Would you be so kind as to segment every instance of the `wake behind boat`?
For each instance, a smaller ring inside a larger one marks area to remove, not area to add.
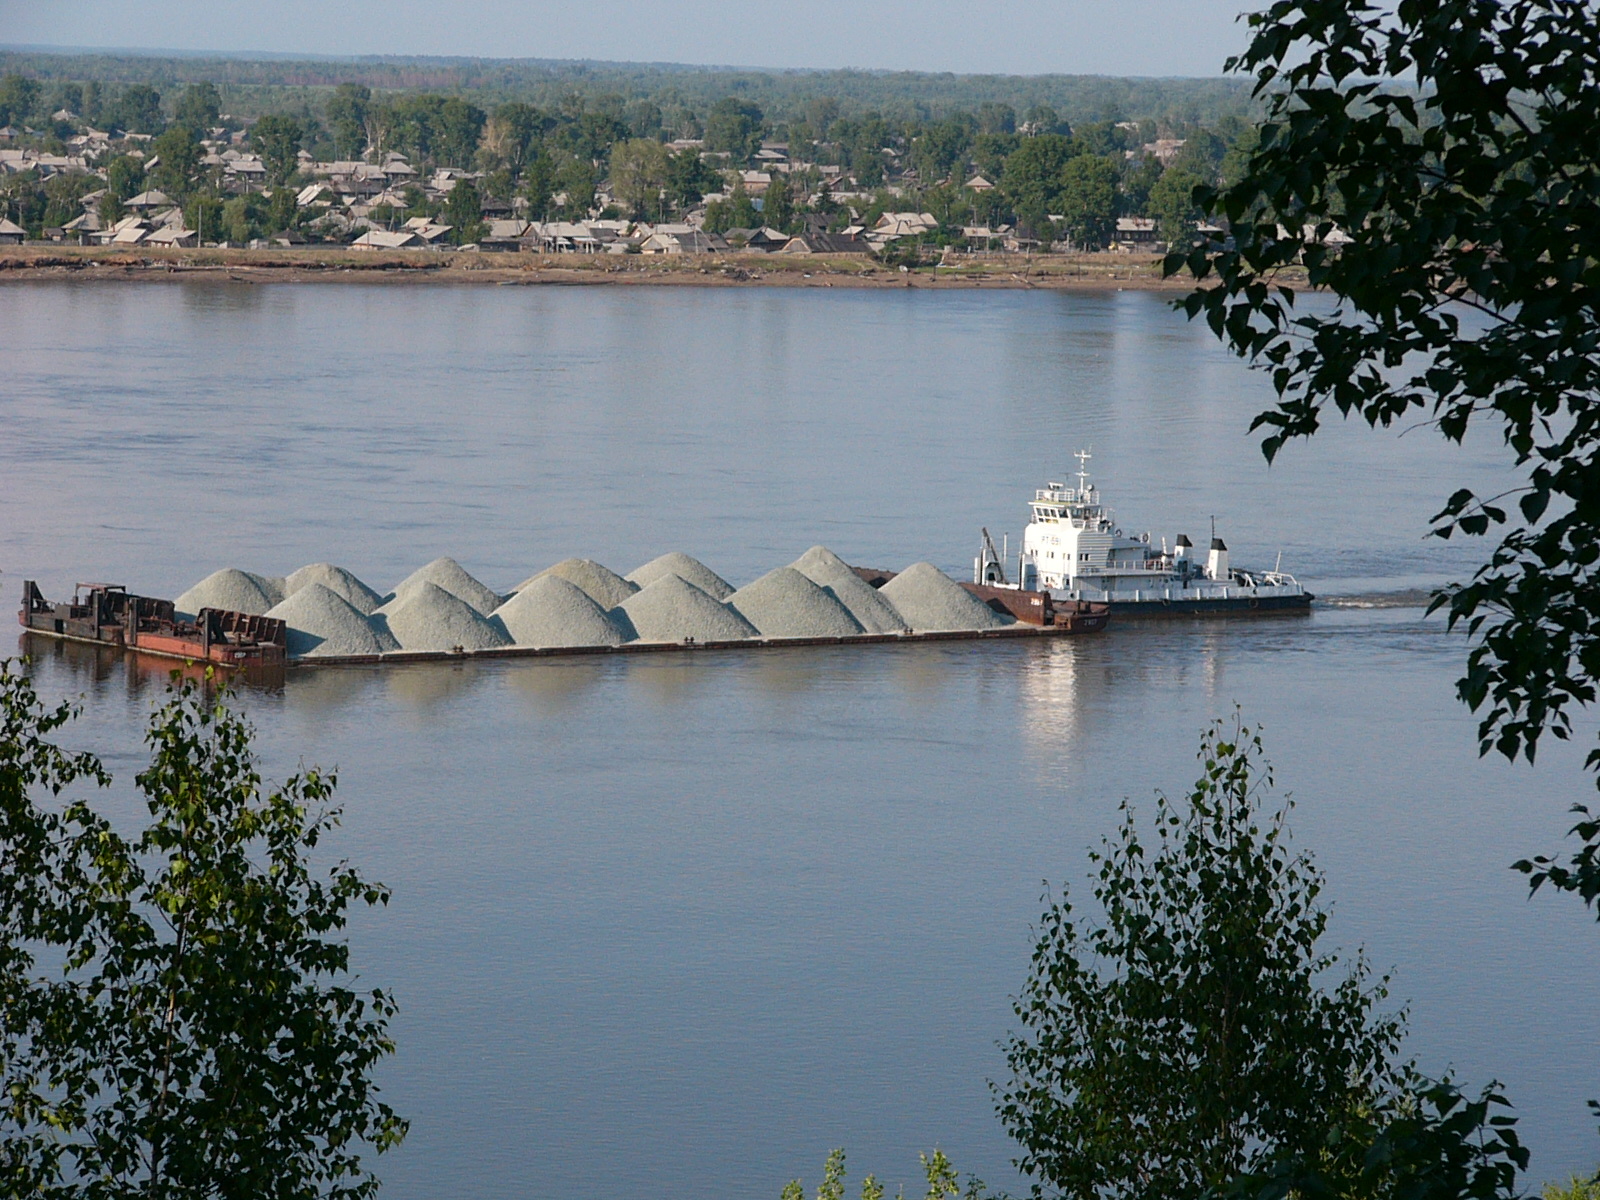
[[[1170,552],[1165,541],[1153,546],[1149,532],[1136,537],[1124,534],[1088,476],[1089,451],[1079,451],[1078,487],[1052,482],[1035,492],[1013,575],[1008,575],[1006,553],[997,550],[985,529],[973,581],[987,586],[1049,593],[1053,600],[1109,604],[1113,615],[1256,614],[1307,610],[1313,598],[1293,576],[1280,570],[1260,571],[1231,567],[1227,545],[1214,533],[1203,561],[1187,536],[1179,533]]]

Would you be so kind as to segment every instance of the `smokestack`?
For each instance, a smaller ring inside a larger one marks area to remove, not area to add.
[[[1211,542],[1207,566],[1209,575],[1212,580],[1226,583],[1229,579],[1229,559],[1227,547],[1221,538],[1214,537]]]
[[[1186,534],[1178,534],[1176,541],[1174,555],[1174,559],[1185,559],[1189,557],[1189,552],[1192,548],[1192,543]]]

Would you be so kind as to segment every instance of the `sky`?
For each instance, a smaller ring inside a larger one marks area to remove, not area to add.
[[[376,54],[586,59],[788,68],[874,68],[965,73],[1214,76],[1247,39],[1237,14],[1266,5],[1228,0],[824,0],[778,6],[719,0],[470,0],[170,0],[157,6],[142,0],[0,0],[0,36],[6,45],[337,55]]]

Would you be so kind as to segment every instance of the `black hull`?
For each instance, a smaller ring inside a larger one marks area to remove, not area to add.
[[[1308,612],[1314,597],[1310,592],[1294,596],[1213,598],[1188,600],[1184,599],[1117,602],[1110,603],[1111,614],[1115,617],[1209,616],[1213,615],[1242,616],[1276,615]]]

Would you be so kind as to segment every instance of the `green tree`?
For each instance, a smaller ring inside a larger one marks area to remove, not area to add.
[[[655,140],[639,138],[622,141],[613,146],[610,157],[611,192],[631,216],[636,218],[655,211],[659,203],[660,194],[666,188],[668,172],[668,155],[663,145]]]
[[[336,156],[348,161],[360,157],[365,146],[368,110],[372,99],[370,89],[366,86],[347,82],[336,85],[324,108],[324,117],[333,141]]]
[[[1320,946],[1328,917],[1317,901],[1323,882],[1307,854],[1293,850],[1287,828],[1288,802],[1269,804],[1273,779],[1254,730],[1218,723],[1205,733],[1199,755],[1203,772],[1184,804],[1173,804],[1158,792],[1148,833],[1124,801],[1122,828],[1095,853],[1094,899],[1103,916],[1086,923],[1065,896],[1044,911],[1029,978],[1014,1008],[1023,1029],[1006,1047],[1013,1080],[997,1093],[1001,1119],[1023,1149],[1019,1165],[1043,1189],[1084,1200],[1198,1195],[1227,1185],[1262,1155],[1317,1152],[1331,1121],[1367,1110],[1401,1080],[1394,1064],[1403,1018],[1377,1012],[1385,981],[1371,985],[1362,959],[1346,964]]]
[[[458,97],[449,97],[438,107],[433,134],[433,155],[441,164],[463,168],[471,167],[486,121],[486,115],[483,110]]]
[[[780,174],[775,174],[764,192],[760,220],[762,225],[771,227],[781,231],[790,231],[794,221],[794,208],[787,177]]]
[[[218,124],[221,110],[221,96],[214,83],[207,81],[192,84],[187,87],[175,105],[174,120],[192,126],[202,133]]]
[[[584,220],[594,206],[598,179],[598,174],[592,162],[582,158],[570,158],[557,169],[556,183],[559,190],[565,193],[566,201],[563,207],[564,214],[571,220]]]
[[[1149,189],[1147,213],[1157,221],[1160,238],[1174,248],[1189,244],[1195,235],[1195,224],[1204,214],[1194,198],[1195,189],[1205,186],[1205,179],[1179,166],[1175,165],[1161,174]]]
[[[201,242],[225,240],[226,236],[224,229],[224,202],[216,195],[208,191],[193,192],[184,207],[184,227],[195,231]]]
[[[471,180],[462,179],[457,181],[447,196],[443,215],[446,222],[452,226],[449,237],[454,244],[463,245],[479,241],[483,230],[481,199],[477,187]]]
[[[528,199],[530,216],[543,221],[548,214],[552,198],[557,188],[557,167],[550,155],[541,150],[528,167],[523,179],[523,194]]]
[[[1062,170],[1057,203],[1068,234],[1081,248],[1104,248],[1114,232],[1118,205],[1117,189],[1120,179],[1120,166],[1115,160],[1092,155],[1081,155],[1068,162]]]
[[[129,837],[113,829],[76,791],[111,780],[96,758],[66,753],[49,740],[71,717],[67,708],[45,709],[26,678],[8,664],[0,669],[0,985],[7,1002],[0,1009],[0,1154],[8,1193],[61,1200],[196,1199],[217,1196],[370,1196],[376,1186],[360,1155],[368,1144],[381,1153],[401,1141],[407,1126],[379,1097],[370,1072],[393,1048],[386,1029],[395,1007],[386,993],[348,987],[349,950],[339,937],[351,906],[384,904],[388,893],[343,864],[319,878],[307,857],[336,822],[332,777],[311,769],[268,792],[257,771],[249,727],[220,700],[207,703],[193,684],[177,685],[149,728],[150,766],[137,776],[149,822]]]
[[[33,114],[40,92],[39,84],[32,78],[16,73],[10,73],[0,79],[0,125],[24,125]]]
[[[1257,144],[1235,182],[1203,196],[1208,211],[1230,226],[1231,238],[1168,257],[1167,271],[1191,270],[1200,282],[1183,304],[1240,355],[1270,372],[1281,400],[1256,418],[1268,460],[1334,412],[1386,427],[1426,412],[1428,427],[1457,442],[1475,425],[1491,424],[1521,480],[1512,503],[1463,488],[1443,502],[1434,533],[1500,537],[1471,582],[1444,590],[1435,602],[1475,637],[1458,694],[1480,716],[1479,751],[1533,758],[1541,736],[1571,737],[1573,710],[1594,703],[1600,671],[1600,491],[1594,484],[1600,437],[1600,163],[1592,148],[1600,102],[1592,68],[1600,21],[1595,5],[1550,0],[1438,0],[1391,9],[1359,0],[1281,0],[1251,19],[1252,42],[1234,66],[1252,72],[1265,113]],[[1533,881],[1574,891],[1591,906],[1600,898],[1600,818],[1581,808],[1573,832],[1580,845],[1568,863],[1541,856],[1519,864]],[[1294,309],[1290,267],[1340,301],[1328,311]],[[1374,81],[1399,77],[1415,84],[1392,88]],[[1586,762],[1600,768],[1600,748]]]
[[[1038,227],[1050,213],[1060,211],[1063,174],[1068,163],[1079,155],[1079,147],[1071,138],[1055,134],[1043,134],[1024,139],[1005,160],[1003,173],[998,182],[1020,219],[1032,227]]]
[[[175,122],[151,143],[151,152],[160,160],[151,173],[153,183],[179,203],[188,192],[200,165],[202,150],[198,128],[185,122]]]
[[[717,190],[721,185],[721,179],[717,171],[702,159],[698,151],[691,147],[671,155],[668,160],[666,184],[670,199],[679,206],[687,206],[698,202],[706,193]]]
[[[761,140],[764,117],[761,109],[754,104],[730,96],[715,103],[706,117],[704,138],[707,151],[727,152],[736,164],[742,164],[755,154]]]
[[[111,116],[111,123],[128,132],[155,134],[160,132],[164,123],[160,93],[150,86],[142,84],[131,84],[123,89]]]
[[[221,239],[240,245],[246,245],[263,234],[264,204],[261,196],[253,193],[233,197],[224,202],[221,219]]]
[[[128,200],[144,190],[145,184],[144,166],[142,161],[131,156],[123,155],[112,160],[106,167],[106,185],[108,194],[119,202]]]
[[[275,186],[285,184],[298,170],[298,158],[304,131],[299,121],[291,117],[279,114],[270,114],[261,118],[250,129],[250,141],[257,151],[266,170],[269,182]]]

